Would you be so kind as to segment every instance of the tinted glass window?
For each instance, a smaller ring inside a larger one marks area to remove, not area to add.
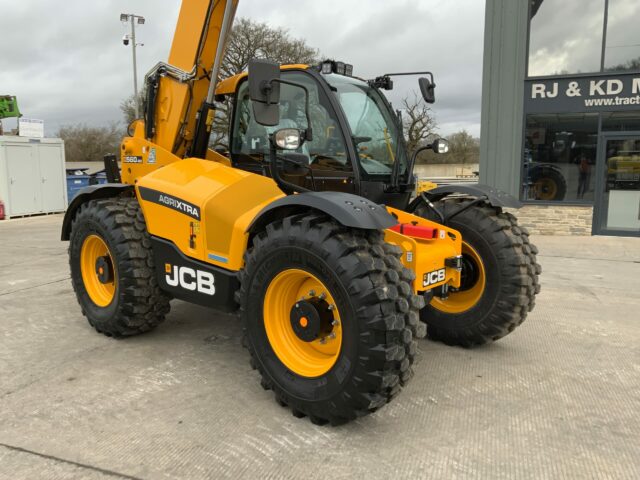
[[[258,124],[255,120],[248,90],[248,81],[239,88],[237,107],[233,132],[231,151],[236,157],[243,155],[245,161],[251,159],[257,162],[261,162],[268,158],[269,148],[269,135],[282,128],[297,128],[302,130],[307,128],[305,109],[304,92],[300,88],[285,84],[281,84],[280,107],[280,120],[278,126],[266,127]],[[351,170],[351,165],[348,161],[345,145],[338,125],[338,121],[327,97],[313,77],[301,72],[287,72],[282,75],[286,80],[304,85],[309,90],[309,113],[311,118],[313,131],[313,140],[305,142],[297,152],[307,158],[307,163],[313,168],[327,168],[328,164],[333,169]]]
[[[530,26],[529,67],[528,76],[536,76],[598,72],[601,71],[602,46],[605,4],[605,0],[532,0]]]
[[[395,162],[400,162],[399,173],[405,173],[407,164],[405,150],[401,145],[402,130],[398,128],[396,116],[385,104],[380,92],[372,88],[366,83],[360,80],[338,75],[325,75],[326,80],[336,89],[336,94],[346,116],[353,136],[357,144],[360,163],[364,171],[370,175],[391,175]]]
[[[592,202],[594,198],[595,168],[597,150],[598,114],[564,114],[562,115],[527,115],[525,150],[523,161],[523,176],[522,199],[528,201],[567,202]]]
[[[640,70],[640,28],[638,28],[638,19],[640,16],[640,2],[637,0],[609,0],[609,5],[607,31],[605,55],[605,70]]]

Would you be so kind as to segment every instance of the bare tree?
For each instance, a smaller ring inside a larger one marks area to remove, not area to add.
[[[480,144],[479,139],[474,137],[465,130],[447,136],[450,144],[450,157],[452,157],[453,161],[448,163],[478,163],[479,161]]]
[[[136,112],[135,97],[133,93],[130,96],[123,100],[120,105],[120,109],[123,115],[125,124],[127,126],[131,124],[136,118]],[[140,93],[138,96],[139,105],[143,105],[144,98],[144,94]]]
[[[221,66],[221,77],[226,78],[242,72],[247,68],[249,60],[253,58],[268,58],[282,64],[304,63],[308,64],[317,62],[319,54],[318,50],[309,47],[303,39],[293,39],[285,28],[272,28],[268,24],[254,21],[242,17],[235,23],[228,41],[224,60]]]
[[[116,122],[103,127],[92,127],[82,124],[62,126],[57,133],[58,137],[63,139],[65,143],[65,156],[67,161],[72,162],[101,161],[105,154],[113,153],[117,154],[123,133]]]
[[[435,136],[435,132],[437,128],[437,123],[428,106],[414,93],[413,98],[405,97],[402,102],[403,110],[403,126],[408,149],[410,156],[418,148],[424,145]]]

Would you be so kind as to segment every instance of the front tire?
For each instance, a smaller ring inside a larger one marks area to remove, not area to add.
[[[245,343],[251,354],[253,367],[259,370],[264,388],[274,391],[278,404],[290,407],[295,417],[307,416],[316,424],[341,424],[372,412],[389,402],[410,379],[417,346],[414,337],[426,334],[418,319],[418,311],[424,304],[422,298],[414,295],[407,280],[410,276],[398,261],[396,249],[385,243],[381,232],[348,229],[325,217],[304,215],[285,219],[271,224],[255,238],[246,256],[245,268],[241,273],[241,289],[238,294],[245,331]]]
[[[421,318],[427,325],[427,334],[429,338],[451,345],[470,347],[480,346],[502,338],[511,332],[524,321],[535,304],[535,295],[540,292],[539,276],[542,270],[536,259],[537,248],[530,243],[528,230],[518,226],[515,217],[487,204],[480,204],[471,207],[453,218],[446,224],[462,233],[463,249],[463,280],[459,291],[450,293],[446,300],[435,297],[427,307],[421,311]],[[442,212],[451,212],[469,203],[471,199],[446,199],[436,203],[436,207]],[[421,206],[415,212],[422,217],[437,221],[433,213],[425,206]]]
[[[124,337],[138,334],[151,330],[161,323],[169,311],[169,296],[160,290],[156,277],[150,239],[142,213],[136,198],[114,198],[110,199],[92,200],[81,206],[72,224],[69,248],[69,256],[72,284],[83,313],[97,331],[111,337]]]

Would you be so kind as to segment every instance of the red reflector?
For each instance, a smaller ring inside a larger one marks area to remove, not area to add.
[[[411,237],[425,239],[433,239],[437,238],[438,230],[435,228],[421,226],[409,224],[399,224],[389,229],[402,234]]]

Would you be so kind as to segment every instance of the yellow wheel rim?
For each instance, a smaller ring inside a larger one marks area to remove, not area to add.
[[[82,277],[85,288],[91,300],[99,307],[105,307],[111,304],[115,295],[117,281],[117,277],[112,256],[106,244],[103,239],[96,235],[89,235],[84,241],[81,249],[80,262]],[[110,268],[110,272],[106,271]]]
[[[554,200],[557,194],[558,188],[556,182],[551,179],[547,178],[543,178],[535,182],[535,189],[538,195],[537,194],[538,199],[543,200]]]
[[[278,274],[271,282],[265,294],[263,309],[264,324],[268,340],[274,352],[281,362],[291,371],[300,376],[312,378],[320,376],[328,372],[336,362],[340,353],[342,342],[342,325],[336,303],[328,288],[315,276],[305,271],[297,269],[287,269]],[[292,312],[301,306],[301,302],[307,305],[315,305],[322,321],[314,322],[305,316],[296,317]],[[296,322],[305,329],[314,327],[321,324],[322,328],[317,339],[310,341],[303,340],[294,330],[293,326]]]
[[[451,314],[457,314],[462,313],[474,307],[480,300],[483,294],[486,284],[486,276],[484,266],[479,253],[463,240],[462,245],[462,254],[466,262],[472,262],[476,270],[477,278],[474,284],[469,288],[455,292],[450,292],[447,299],[441,299],[434,296],[430,305],[443,312]]]

